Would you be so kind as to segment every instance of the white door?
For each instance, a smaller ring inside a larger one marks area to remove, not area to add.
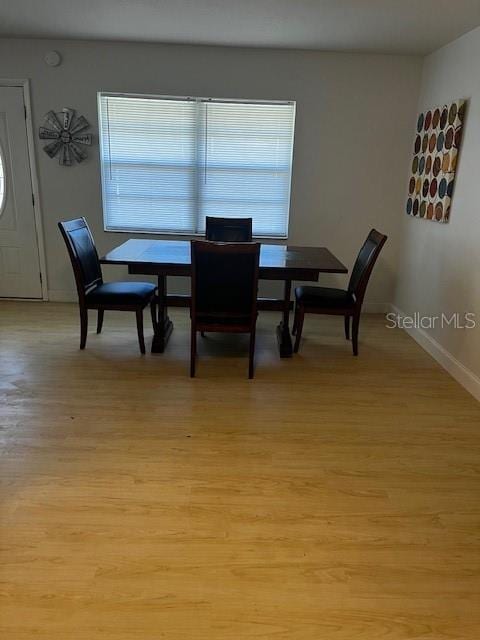
[[[39,257],[33,203],[32,186],[27,139],[23,89],[19,87],[0,87],[0,297],[42,298],[42,293]]]

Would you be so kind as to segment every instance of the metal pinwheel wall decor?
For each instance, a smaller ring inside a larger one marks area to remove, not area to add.
[[[84,132],[91,126],[84,116],[77,116],[75,110],[70,108],[63,108],[60,113],[56,113],[52,110],[47,113],[44,118],[48,126],[40,127],[39,132],[40,139],[49,140],[53,140],[43,148],[49,157],[53,158],[59,153],[59,164],[65,166],[71,166],[75,160],[80,163],[87,158],[87,152],[81,147],[92,144],[92,134]]]

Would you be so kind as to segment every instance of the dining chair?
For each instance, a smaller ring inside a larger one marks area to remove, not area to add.
[[[252,218],[229,218],[210,216],[206,216],[206,240],[220,242],[252,242]],[[203,330],[200,335],[205,338],[205,333]]]
[[[156,325],[156,302],[155,295],[156,287],[153,283],[141,282],[116,282],[104,283],[97,252],[92,235],[85,218],[81,218],[57,223],[67,247],[74,273],[78,296],[80,315],[80,349],[84,349],[86,345],[88,326],[88,309],[98,309],[97,333],[101,333],[105,310],[134,311],[136,316],[138,339],[141,353],[145,354],[145,348],[143,328],[143,310],[150,303],[153,327],[155,331]]]
[[[207,241],[191,240],[192,283],[191,308],[191,351],[190,376],[195,377],[197,332],[250,333],[248,377],[253,379],[256,323],[257,319],[257,301],[260,243],[218,243]]]
[[[220,242],[252,242],[252,218],[226,218],[206,216],[206,240]]]
[[[332,288],[312,286],[299,286],[295,290],[296,305],[293,332],[296,337],[294,348],[294,353],[298,352],[302,334],[305,313],[336,315],[344,315],[345,338],[350,340],[350,322],[352,318],[352,339],[353,355],[358,356],[358,337],[361,309],[369,279],[376,261],[388,237],[372,228],[360,251],[353,268],[347,290]]]
[[[206,227],[205,238],[210,241],[225,242],[251,242],[252,238],[252,218],[223,218],[210,216],[206,216]],[[186,295],[179,296],[182,301],[182,305],[190,306],[190,296]],[[202,337],[205,337],[203,332],[201,332]]]

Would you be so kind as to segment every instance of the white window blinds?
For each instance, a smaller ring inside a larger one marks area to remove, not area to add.
[[[205,229],[205,216],[236,217],[252,217],[254,236],[287,237],[289,208],[295,109],[294,103],[274,103],[220,100],[197,98],[163,98],[100,93],[99,98],[100,146],[105,229],[168,233],[201,234]]]

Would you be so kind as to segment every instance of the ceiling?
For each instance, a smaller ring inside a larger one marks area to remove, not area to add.
[[[177,43],[294,48],[320,50],[380,52],[426,54],[480,25],[480,0],[40,0],[0,0],[0,36],[9,36],[142,41]]]

